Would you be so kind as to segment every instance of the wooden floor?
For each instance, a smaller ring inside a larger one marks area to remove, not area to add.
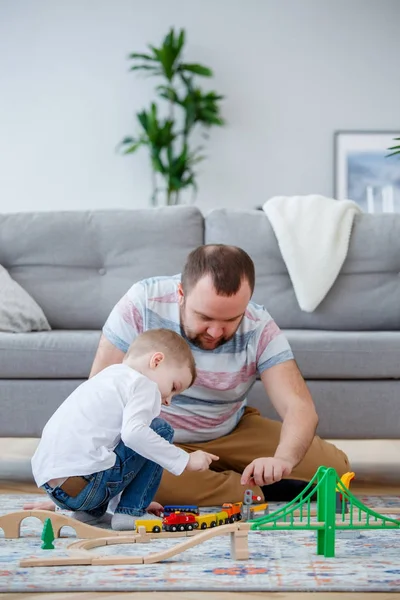
[[[64,599],[73,600],[121,600],[125,599],[140,600],[276,600],[400,600],[400,588],[398,593],[366,593],[334,592],[330,593],[324,592],[319,593],[315,592],[310,593],[302,592],[251,592],[247,593],[221,592],[150,592],[110,593],[106,592],[58,593],[20,593],[0,594],[0,600],[60,600]],[[352,491],[357,495],[361,494],[386,495],[400,495],[400,486],[364,485],[355,483],[352,487]],[[33,484],[0,482],[0,493],[41,493]]]

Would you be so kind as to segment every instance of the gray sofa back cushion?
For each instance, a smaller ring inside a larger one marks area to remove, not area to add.
[[[204,221],[201,212],[196,207],[166,207],[157,209],[129,210],[0,214],[0,261],[13,277],[41,306],[51,326],[60,329],[100,329],[114,305],[135,281],[152,276],[173,274],[180,272],[189,251],[204,242]]]
[[[348,255],[336,282],[326,297],[313,313],[304,313],[299,307],[274,234],[265,213],[258,211],[217,209],[207,214],[205,243],[225,243],[240,246],[248,252],[256,263],[256,285],[254,300],[266,306],[281,328],[298,328],[340,330],[400,330],[400,214],[371,215],[363,214],[355,218]]]

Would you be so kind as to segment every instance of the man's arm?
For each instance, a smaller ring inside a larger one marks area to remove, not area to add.
[[[117,348],[102,334],[100,340],[99,344],[92,366],[89,376],[89,379],[110,365],[122,363],[125,353]]]
[[[290,475],[294,467],[302,460],[311,444],[318,424],[318,419],[312,398],[304,380],[294,360],[289,360],[283,363],[270,367],[261,373],[261,379],[265,389],[272,403],[283,421],[280,439],[274,457],[261,457],[254,460],[243,471],[241,481],[243,485],[257,485],[262,486],[276,482]]]
[[[304,457],[312,442],[318,422],[318,418],[312,398],[307,386],[294,360],[290,360],[265,370],[261,375],[261,379],[270,400],[283,421],[280,441],[274,456],[288,461],[294,468]]]

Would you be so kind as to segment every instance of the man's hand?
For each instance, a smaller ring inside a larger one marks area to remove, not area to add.
[[[293,468],[293,466],[288,460],[277,457],[267,457],[263,458],[258,458],[252,461],[244,470],[241,479],[241,485],[256,485],[260,486],[267,485],[280,481],[285,476],[289,476]]]
[[[199,450],[190,454],[188,462],[186,468],[187,471],[203,471],[208,469],[210,465],[213,460],[219,460],[219,457],[213,454]]]

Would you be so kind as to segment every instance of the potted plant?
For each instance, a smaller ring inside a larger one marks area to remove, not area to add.
[[[182,191],[190,187],[195,193],[197,189],[195,166],[204,159],[203,146],[193,144],[193,134],[200,128],[203,138],[207,138],[209,129],[214,126],[222,126],[224,122],[220,110],[220,104],[223,96],[213,91],[204,91],[197,83],[197,77],[212,77],[211,69],[200,64],[183,62],[183,52],[185,41],[185,32],[182,28],[177,34],[172,27],[159,47],[148,45],[149,53],[131,53],[128,58],[134,62],[130,69],[164,79],[155,89],[156,97],[167,104],[166,116],[161,116],[160,104],[152,102],[149,108],[141,110],[136,116],[139,126],[138,135],[125,137],[119,146],[124,155],[134,154],[141,147],[147,148],[151,160],[152,176],[152,204],[176,205],[180,203]]]

